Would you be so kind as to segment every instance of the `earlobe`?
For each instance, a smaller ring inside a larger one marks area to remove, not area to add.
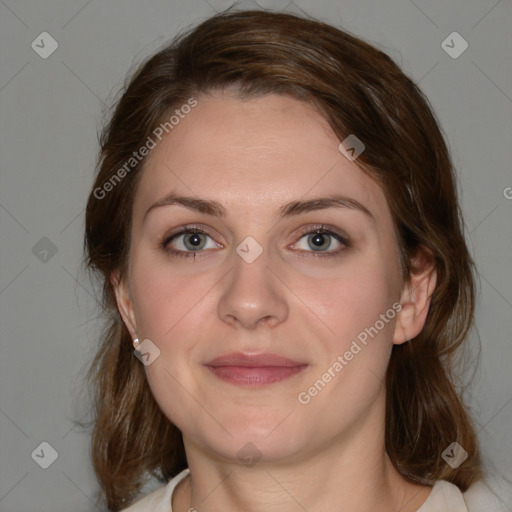
[[[398,314],[395,327],[394,340],[394,344],[401,344],[416,337],[423,330],[428,313],[432,295],[436,285],[436,276],[435,261],[431,253],[425,249],[420,249],[418,255],[414,258],[413,263],[415,270],[404,285],[400,301],[402,308]]]
[[[132,301],[130,295],[128,286],[125,279],[120,274],[119,270],[116,270],[111,273],[110,281],[114,290],[118,309],[124,323],[133,339],[137,339],[137,327],[134,314]]]

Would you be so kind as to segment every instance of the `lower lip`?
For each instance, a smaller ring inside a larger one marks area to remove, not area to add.
[[[252,367],[230,366],[206,366],[210,371],[220,379],[233,384],[241,386],[256,387],[267,385],[282,381],[289,378],[305,369],[308,365],[302,365],[291,367]]]

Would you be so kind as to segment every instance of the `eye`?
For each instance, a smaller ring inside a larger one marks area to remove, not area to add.
[[[298,249],[302,252],[311,253],[310,256],[332,257],[337,255],[345,250],[349,245],[348,238],[335,230],[325,229],[323,225],[312,230],[310,226],[308,231],[304,232],[298,242],[296,242],[292,248]]]
[[[291,248],[308,256],[319,257],[333,257],[338,255],[350,246],[348,238],[336,230],[332,229],[327,229],[322,225],[317,227],[313,226],[309,226],[303,230],[300,239]],[[195,258],[207,249],[211,249],[222,248],[222,245],[214,241],[209,234],[200,228],[191,226],[186,226],[177,232],[165,237],[161,244],[162,249],[173,256],[189,258]]]
[[[196,257],[196,254],[206,249],[218,248],[222,246],[214,241],[206,232],[199,228],[191,227],[185,227],[180,231],[169,236],[165,237],[161,245],[164,250],[170,253],[174,256],[183,257]],[[212,242],[208,246],[208,239]]]

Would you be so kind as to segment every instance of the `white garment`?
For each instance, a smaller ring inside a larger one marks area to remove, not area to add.
[[[474,484],[463,494],[455,485],[443,480],[437,481],[425,503],[416,512],[512,512],[512,485],[499,477],[495,477],[486,481],[480,481]],[[121,512],[172,512],[171,500],[173,492],[178,483],[190,473],[188,467],[173,478],[164,486],[140,500]]]

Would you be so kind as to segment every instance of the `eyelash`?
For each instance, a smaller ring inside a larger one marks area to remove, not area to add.
[[[320,234],[329,235],[342,244],[345,247],[334,251],[323,252],[299,250],[299,252],[306,253],[308,257],[317,257],[326,258],[339,256],[345,249],[350,247],[349,239],[335,230],[325,228],[323,224],[316,227],[309,227],[300,233],[299,240],[305,236],[312,234]],[[164,238],[160,245],[162,249],[173,257],[195,258],[200,253],[204,250],[192,251],[185,251],[172,249],[169,245],[171,241],[180,236],[186,234],[202,234],[210,236],[207,232],[200,228],[193,226],[185,226],[182,230]]]

